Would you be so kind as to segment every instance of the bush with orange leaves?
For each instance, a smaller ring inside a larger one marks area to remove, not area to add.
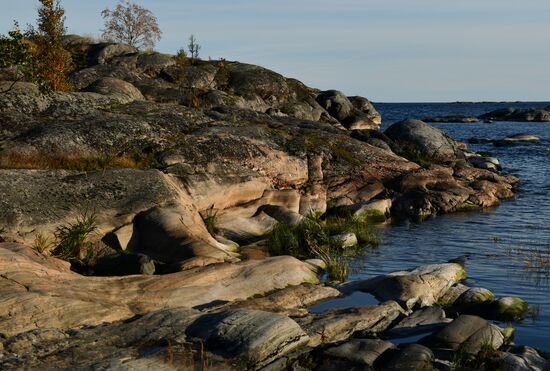
[[[49,84],[52,90],[57,91],[68,91],[71,87],[67,79],[67,76],[71,68],[71,57],[69,52],[64,49],[62,39],[66,31],[64,24],[65,18],[65,12],[58,0],[39,0],[41,4],[38,10],[38,29],[30,28],[28,32],[32,45],[32,52],[36,59],[36,71],[37,75],[45,79]]]

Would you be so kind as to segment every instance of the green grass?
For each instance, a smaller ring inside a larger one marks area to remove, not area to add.
[[[340,145],[334,144],[332,144],[330,150],[331,148],[332,153],[336,158],[348,163],[349,164],[353,166],[358,166],[362,164],[361,160],[360,160],[353,155],[349,150]]]
[[[44,252],[48,251],[55,246],[55,241],[45,236],[41,233],[38,233],[35,237],[32,247],[32,248],[40,253],[44,253]]]
[[[214,235],[217,231],[217,221],[218,223],[217,210],[213,210],[213,206],[210,207],[210,208],[206,210],[203,220],[208,231],[211,235]]]
[[[55,233],[56,241],[56,245],[51,255],[75,264],[82,264],[91,257],[93,245],[89,240],[90,235],[97,230],[96,215],[92,212],[84,211],[81,215],[77,216],[75,221],[59,227]]]
[[[366,246],[377,246],[379,241],[371,226],[364,221],[355,218],[329,217],[324,220],[312,214],[297,225],[293,226],[283,223],[278,223],[273,230],[267,241],[268,250],[273,255],[290,255],[300,259],[319,258],[323,260],[327,266],[327,273],[329,281],[341,282],[346,280],[350,272],[349,261],[350,257],[362,255]],[[342,241],[334,236],[345,232],[352,232],[356,235],[360,244],[352,248],[343,248]]]

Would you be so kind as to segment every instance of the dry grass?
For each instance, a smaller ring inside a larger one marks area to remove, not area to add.
[[[7,154],[0,154],[0,169],[58,169],[82,171],[99,171],[107,169],[127,168],[142,169],[158,168],[160,165],[152,154],[145,154],[133,157],[127,156],[112,156],[104,154],[91,153],[83,154],[32,154],[11,153]]]
[[[508,256],[512,256],[521,261],[525,269],[529,271],[535,271],[550,274],[550,248],[524,248],[521,247],[517,248],[508,248],[506,252]]]

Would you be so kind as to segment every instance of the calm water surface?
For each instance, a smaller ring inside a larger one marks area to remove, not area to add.
[[[514,295],[522,297],[533,306],[540,308],[540,313],[534,321],[531,317],[512,325],[516,328],[516,342],[541,348],[550,352],[550,139],[550,123],[497,122],[492,124],[481,123],[467,124],[446,123],[434,124],[456,139],[466,141],[471,137],[495,139],[522,132],[537,135],[543,138],[541,143],[519,145],[512,147],[495,147],[491,144],[469,145],[472,150],[489,152],[501,161],[504,172],[518,176],[521,180],[520,192],[515,200],[504,202],[501,206],[488,210],[437,216],[420,224],[408,223],[396,226],[380,228],[382,246],[370,252],[358,262],[362,269],[350,279],[361,279],[392,271],[412,268],[422,264],[443,262],[461,255],[470,256],[466,266],[469,276],[466,285],[489,288],[498,296]],[[499,108],[512,107],[544,107],[550,103],[495,103],[405,104],[389,104],[375,104],[384,118],[382,129],[401,119],[456,114],[477,115]],[[538,262],[548,260],[540,268],[532,259],[533,255]]]

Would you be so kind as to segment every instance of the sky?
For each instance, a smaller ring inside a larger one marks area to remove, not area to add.
[[[140,0],[134,1],[155,13],[164,36],[155,49],[174,54],[181,47],[187,45],[189,35],[194,34],[202,47],[201,57],[221,58],[261,65],[320,89],[338,89],[349,95],[361,95],[378,102],[528,101],[550,101],[550,1],[543,0],[316,0]],[[61,4],[65,8],[68,33],[100,35],[104,24],[100,14],[105,7],[114,8],[116,0],[62,0]],[[0,0],[0,33],[6,33],[16,19],[22,25],[35,22],[38,0]]]

